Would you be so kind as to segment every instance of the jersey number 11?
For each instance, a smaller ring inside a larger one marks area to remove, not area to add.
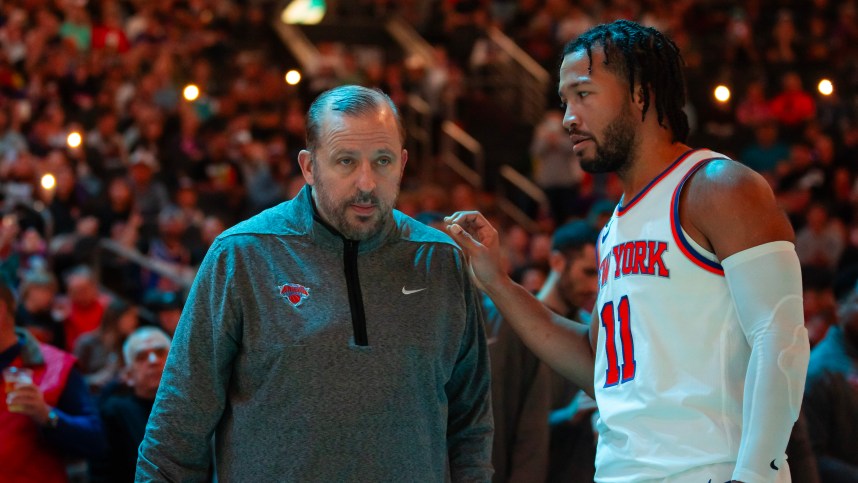
[[[621,382],[625,383],[635,378],[636,364],[634,357],[634,346],[631,328],[629,297],[624,295],[620,300],[615,314],[614,302],[605,303],[600,312],[601,323],[605,330],[605,336],[607,363],[606,380],[604,387],[614,386]],[[619,364],[616,340],[615,322],[619,324],[619,332],[623,358],[622,369]],[[619,379],[622,370],[622,380]]]

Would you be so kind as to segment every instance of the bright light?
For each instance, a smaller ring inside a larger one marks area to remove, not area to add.
[[[290,70],[285,74],[285,79],[286,83],[290,85],[294,85],[298,84],[301,80],[301,73],[296,70]]]
[[[729,88],[723,85],[720,85],[715,88],[714,92],[714,96],[717,101],[722,102],[726,102],[730,99],[731,95]]]
[[[827,79],[822,79],[818,85],[818,91],[823,95],[828,96],[832,94],[834,89],[833,85],[831,81]]]
[[[286,24],[300,24],[311,25],[318,24],[323,19],[326,12],[325,0],[293,0],[282,12],[281,17],[281,21]]]
[[[49,173],[42,176],[41,181],[41,186],[46,190],[50,190],[54,188],[56,184],[56,178],[51,174]]]
[[[199,88],[196,85],[190,84],[184,88],[183,93],[184,98],[188,101],[192,101],[196,100],[199,96],[200,92]]]
[[[67,137],[67,145],[72,148],[76,148],[80,146],[82,142],[82,137],[80,133],[76,132],[70,132]]]

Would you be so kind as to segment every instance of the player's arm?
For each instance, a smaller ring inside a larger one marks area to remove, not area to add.
[[[555,370],[592,395],[594,366],[588,327],[564,318],[550,311],[528,291],[511,280],[502,268],[498,233],[479,212],[456,212],[445,220],[447,230],[467,255],[474,278],[480,287],[492,300],[501,314],[531,351]]]
[[[751,348],[751,353],[744,387],[742,433],[737,463],[732,479],[751,483],[772,481],[781,465],[791,430],[799,412],[809,356],[809,345],[803,319],[800,265],[794,249],[792,228],[775,201],[773,193],[763,178],[751,170],[733,161],[719,160],[710,163],[693,176],[681,199],[680,214],[683,226],[696,241],[713,250],[721,261],[742,329]]]

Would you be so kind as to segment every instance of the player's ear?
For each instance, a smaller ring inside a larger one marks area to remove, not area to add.
[[[635,106],[639,111],[643,112],[645,103],[644,96],[644,89],[642,85],[636,84],[634,89],[633,102]]]

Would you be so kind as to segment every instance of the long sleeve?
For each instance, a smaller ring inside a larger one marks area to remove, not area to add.
[[[68,377],[66,384],[55,409],[59,419],[56,429],[43,429],[43,435],[47,441],[61,449],[64,453],[68,453],[83,457],[89,457],[97,455],[102,451],[105,445],[101,421],[96,408],[89,394],[87,386],[82,376],[73,368]]]
[[[803,324],[802,309],[800,265],[792,244],[784,241],[777,241],[751,248],[733,255],[722,262],[742,329],[751,349],[744,389],[742,428],[742,438],[733,479],[750,483],[774,481],[793,425],[798,417],[808,364],[809,350],[807,332]]]
[[[489,360],[482,315],[476,293],[469,280],[465,280],[464,294],[467,307],[467,323],[457,361],[451,377],[445,386],[449,407],[447,438],[451,477],[453,482],[489,482],[492,474],[491,455],[493,428],[491,405]]]
[[[189,294],[188,300],[175,334],[160,386],[139,453],[136,481],[201,481],[209,476],[212,459],[211,449],[212,435],[224,412],[232,363],[239,346],[242,320],[242,311],[230,283],[232,271],[240,269],[233,253],[217,241],[205,258]]]

